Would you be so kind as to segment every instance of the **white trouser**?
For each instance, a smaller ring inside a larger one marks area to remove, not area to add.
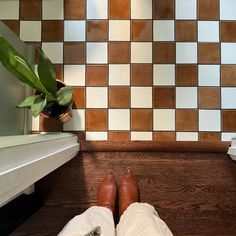
[[[88,209],[82,214],[77,216],[70,220],[60,233],[59,236],[83,236],[87,234],[92,231],[95,227],[100,226],[101,228],[101,236],[161,236],[173,236],[170,230],[163,220],[161,220],[154,208],[154,207],[146,203],[132,203],[127,209],[121,217],[118,225],[116,231],[115,229],[113,217],[112,213],[109,209],[102,207],[95,206]]]

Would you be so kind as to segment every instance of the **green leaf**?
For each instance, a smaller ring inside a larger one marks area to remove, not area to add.
[[[36,95],[34,96],[30,96],[28,97],[20,103],[17,107],[20,108],[30,108],[34,103],[36,99],[37,98],[41,95]]]
[[[42,50],[40,50],[39,64],[38,67],[38,73],[40,80],[49,92],[50,92],[55,96],[56,96],[57,88],[57,84],[55,79],[56,75],[56,74],[53,67],[51,62],[46,56]]]
[[[62,105],[65,106],[70,104],[72,100],[72,87],[68,86],[64,86],[66,87],[62,87],[57,93],[57,102],[60,104],[58,105]]]
[[[38,91],[44,94],[52,97],[51,93],[48,91],[40,81],[30,64],[9,44],[5,38],[1,37],[0,38],[0,61],[7,70],[11,73],[19,80],[22,82],[27,84]]]
[[[46,98],[40,97],[38,97],[38,99],[37,97],[31,107],[32,115],[35,117],[37,117],[43,109],[46,106],[47,102]]]

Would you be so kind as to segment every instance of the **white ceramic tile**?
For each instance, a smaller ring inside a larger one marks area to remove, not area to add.
[[[109,40],[112,41],[129,41],[130,39],[130,20],[110,20],[109,23]]]
[[[85,41],[85,21],[64,21],[64,41]]]
[[[35,117],[32,116],[32,131],[39,131],[39,116]]]
[[[221,60],[222,64],[236,64],[236,43],[221,43]]]
[[[221,141],[231,141],[231,139],[236,138],[236,133],[231,133],[227,132],[225,133],[221,133]]]
[[[10,0],[12,1],[6,0],[1,0],[0,3],[0,19],[3,20],[7,20],[5,19],[11,20],[15,20],[19,19],[19,0]]]
[[[220,110],[199,110],[199,131],[220,131],[221,125],[221,121],[220,123],[221,117],[220,117],[221,115]]]
[[[20,36],[21,40],[25,41],[36,42],[41,41],[41,21],[20,21]]]
[[[236,88],[221,88],[221,103],[222,109],[236,109]]]
[[[236,1],[234,0],[220,0],[220,19],[223,20],[236,20],[236,10],[235,12],[236,6]]]
[[[198,133],[196,132],[177,132],[176,135],[176,140],[179,141],[198,141]]]
[[[153,120],[154,123],[153,124],[154,130],[164,131],[168,131],[175,130],[175,110],[173,109],[154,109]]]
[[[118,86],[126,85],[130,85],[130,65],[128,64],[109,64],[109,85]]]
[[[220,86],[220,66],[218,65],[199,65],[198,68],[198,80],[199,86]]]
[[[152,132],[131,132],[131,140],[134,141],[152,141]]]
[[[152,108],[152,87],[131,87],[131,107],[134,108]]]
[[[131,19],[152,19],[152,0],[131,0]]]
[[[63,129],[65,131],[84,131],[85,129],[85,111],[82,109],[73,109],[72,112],[72,117],[68,122],[64,124]]]
[[[87,87],[86,90],[86,107],[89,108],[107,108],[108,106],[107,101],[108,95],[107,88],[105,87]]]
[[[176,63],[179,64],[197,63],[197,43],[176,43]]]
[[[64,18],[64,0],[43,0],[42,3],[42,18],[45,20],[62,19]]]
[[[85,86],[85,65],[64,65],[64,81],[67,85],[74,86]]]
[[[153,81],[154,85],[175,85],[175,65],[172,64],[158,65],[155,64],[153,67]]]
[[[174,41],[174,20],[154,20],[153,29],[153,31],[154,41]]]
[[[197,17],[197,0],[176,0],[176,19],[196,19]]]
[[[219,42],[219,21],[198,21],[198,41],[201,42]]]
[[[131,63],[152,63],[152,43],[146,42],[132,42],[131,45]]]
[[[61,64],[63,63],[63,43],[42,43],[42,48],[44,52],[51,61],[52,63],[56,63]]]
[[[86,132],[86,141],[106,141],[107,139],[107,132]]]
[[[109,130],[129,130],[130,128],[130,110],[128,109],[109,109]]]
[[[87,0],[87,19],[107,19],[108,17],[108,0]]]
[[[176,87],[176,108],[197,108],[197,88],[195,87]]]
[[[107,43],[87,43],[87,63],[92,64],[103,64],[108,62],[107,49]]]

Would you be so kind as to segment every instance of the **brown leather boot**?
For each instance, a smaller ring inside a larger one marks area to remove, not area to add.
[[[106,175],[103,179],[100,185],[98,192],[98,196],[97,205],[105,207],[111,210],[113,213],[114,214],[115,209],[115,205],[117,193],[117,184],[114,175],[112,171],[108,171]]]
[[[134,175],[133,174],[130,168],[127,168],[122,177],[121,178],[119,188],[119,211],[120,217],[129,205],[135,202],[138,202],[139,200],[139,194],[138,185]]]

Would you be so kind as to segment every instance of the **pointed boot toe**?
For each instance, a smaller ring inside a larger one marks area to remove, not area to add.
[[[135,177],[130,168],[127,168],[121,178],[119,188],[119,212],[120,216],[121,216],[128,206],[135,202],[138,202],[139,200],[139,191],[137,182]]]
[[[104,178],[103,179],[99,187],[98,194],[97,206],[102,206],[107,208],[111,210],[113,213],[114,214],[115,209],[115,205],[117,193],[117,184],[115,178],[115,177],[112,171],[108,171]]]

